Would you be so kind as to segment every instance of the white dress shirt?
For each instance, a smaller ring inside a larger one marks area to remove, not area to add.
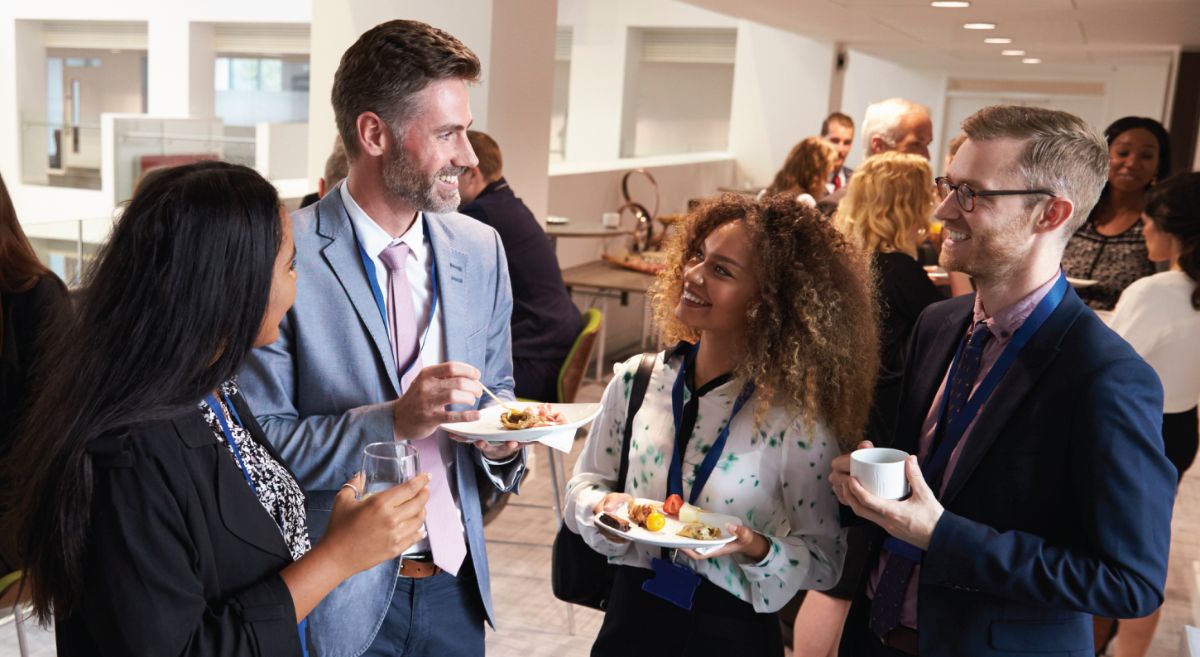
[[[1157,373],[1164,388],[1164,413],[1176,413],[1195,408],[1200,397],[1200,350],[1196,346],[1200,337],[1200,312],[1191,306],[1191,296],[1197,284],[1185,272],[1173,270],[1138,279],[1123,291],[1109,320],[1110,327],[1130,343]]]
[[[348,183],[340,185],[341,194],[359,243],[375,267],[376,277],[382,292],[388,284],[388,270],[379,257],[385,248],[404,242],[412,252],[406,263],[406,273],[412,293],[413,307],[417,314],[417,321],[421,361],[424,367],[446,361],[442,306],[440,300],[433,309],[434,273],[434,256],[428,237],[424,229],[424,218],[420,213],[407,231],[398,238],[393,238],[365,213],[350,194]],[[445,476],[461,516],[461,507],[458,498],[455,470],[455,450],[453,442],[439,430],[439,447],[445,467]],[[422,539],[407,550],[405,554],[429,553],[430,549],[428,539]],[[387,294],[384,290],[384,302],[387,303]]]

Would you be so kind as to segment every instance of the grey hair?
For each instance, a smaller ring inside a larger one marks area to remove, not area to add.
[[[1086,219],[1097,202],[1108,176],[1108,149],[1106,141],[1082,119],[1069,113],[1044,108],[999,105],[982,108],[963,122],[962,129],[971,141],[984,141],[1007,138],[1025,141],[1025,146],[1015,168],[1030,188],[1048,189],[1073,201],[1073,216],[1068,220],[1063,236],[1064,243]]]
[[[930,117],[930,111],[926,106],[918,104],[903,98],[895,97],[873,103],[867,108],[862,125],[862,135],[866,157],[871,157],[871,142],[873,136],[880,135],[892,148],[904,136],[898,132],[904,116],[913,113],[919,113]]]

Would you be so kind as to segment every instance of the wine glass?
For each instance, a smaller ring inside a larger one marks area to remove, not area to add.
[[[365,481],[362,500],[375,493],[383,491],[409,480],[419,472],[419,462],[417,450],[407,443],[389,441],[367,444],[363,454],[363,470]]]

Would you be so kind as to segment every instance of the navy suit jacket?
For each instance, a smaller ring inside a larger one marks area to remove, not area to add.
[[[1026,651],[1090,657],[1093,653],[1092,615],[1125,618],[1145,616],[1162,605],[1177,473],[1165,456],[1161,432],[1163,392],[1156,374],[1127,343],[1105,326],[1071,289],[1060,305],[1022,351],[981,412],[941,498],[945,511],[935,530],[920,571],[918,594],[919,652],[923,657],[1008,655]],[[974,294],[931,305],[921,316],[912,336],[894,446],[915,454],[923,421],[972,316]]]

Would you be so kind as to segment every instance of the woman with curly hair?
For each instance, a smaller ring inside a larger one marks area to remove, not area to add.
[[[824,139],[817,137],[808,137],[794,146],[770,186],[764,191],[764,197],[784,194],[794,198],[796,202],[814,207],[828,192],[826,183],[832,176],[837,167],[838,157],[836,148]]]
[[[566,525],[618,567],[604,621],[591,655],[783,655],[783,643],[775,613],[801,589],[828,588],[839,579],[844,549],[836,502],[822,476],[831,460],[862,437],[877,366],[875,311],[865,258],[813,210],[780,195],[759,202],[727,194],[696,209],[669,246],[668,264],[657,283],[652,300],[664,341],[677,345],[656,356],[644,399],[631,424],[627,485],[616,490],[629,398],[640,357],[618,365],[567,491]],[[599,512],[612,511],[636,497],[661,500],[673,493],[704,509],[741,518],[743,523],[718,528],[736,537],[734,541],[705,555],[685,549],[674,555],[606,533],[593,520]],[[695,594],[686,610],[642,588],[655,574],[650,568],[682,574]]]

